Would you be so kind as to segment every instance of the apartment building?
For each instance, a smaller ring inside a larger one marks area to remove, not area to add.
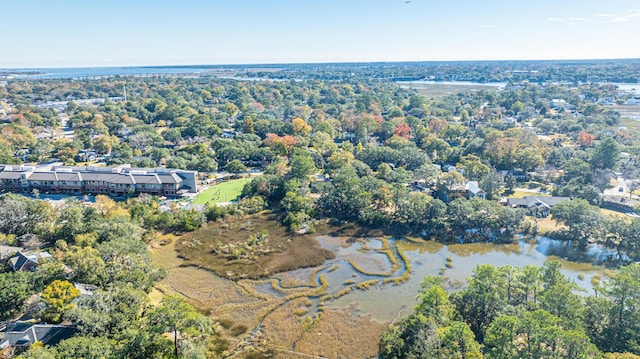
[[[36,166],[14,165],[0,165],[0,191],[29,193],[35,189],[43,193],[57,193],[80,194],[86,193],[119,196],[146,193],[153,195],[176,196],[189,192],[193,193],[197,192],[197,171],[162,168],[133,168],[127,165],[115,167],[76,167],[48,165]]]

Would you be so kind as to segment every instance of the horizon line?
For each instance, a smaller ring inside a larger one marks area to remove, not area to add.
[[[269,66],[302,65],[357,64],[384,64],[395,63],[399,64],[406,63],[468,63],[495,62],[561,62],[578,61],[582,62],[587,61],[640,61],[640,57],[627,57],[623,58],[560,58],[538,59],[492,59],[472,60],[468,59],[464,60],[375,60],[369,61],[365,60],[325,61],[299,61],[301,62],[290,61],[231,63],[181,63],[149,65],[138,64],[136,65],[124,65],[120,64],[104,65],[84,65],[76,66],[70,65],[52,66],[0,67],[0,70],[19,70],[40,69],[101,68],[156,68],[179,67],[199,67],[214,66],[219,67],[230,66],[234,67],[243,66]]]

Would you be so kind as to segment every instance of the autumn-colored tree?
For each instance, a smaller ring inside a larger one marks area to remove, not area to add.
[[[109,154],[113,148],[120,142],[118,138],[114,136],[100,135],[94,139],[94,148],[100,153]]]
[[[76,306],[71,301],[80,295],[80,290],[74,287],[70,282],[61,280],[55,280],[44,289],[40,297],[40,300],[45,306],[43,317],[49,322],[57,323],[61,321],[65,312]]]
[[[409,139],[411,131],[411,129],[407,124],[401,123],[396,126],[394,130],[394,134],[401,137],[408,139]]]
[[[287,155],[292,150],[296,143],[295,137],[289,135],[281,136],[271,133],[267,133],[264,142],[266,146],[271,148],[277,153],[281,155]]]
[[[297,117],[299,118],[294,118],[292,121],[292,125],[294,133],[294,134],[299,135],[308,135],[311,131],[311,126],[307,124],[307,122],[301,118]]]
[[[112,218],[118,216],[124,216],[128,218],[130,216],[128,211],[120,206],[112,199],[107,196],[103,195],[97,195],[94,206],[98,212],[103,216],[107,218]]]
[[[590,134],[585,130],[579,132],[577,141],[579,145],[586,147],[590,146],[592,144],[596,137],[594,135]]]
[[[244,120],[242,126],[243,133],[250,134],[254,134],[255,130],[254,129],[254,122],[251,117],[247,116]]]

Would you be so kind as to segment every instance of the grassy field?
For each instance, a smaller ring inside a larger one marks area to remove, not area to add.
[[[626,219],[631,220],[631,217],[627,216],[626,214],[622,212],[609,209],[601,208],[600,210],[603,215],[608,216],[614,218],[622,218]]]
[[[557,223],[552,217],[553,216],[549,216],[544,218],[539,218],[537,219],[538,229],[538,233],[542,235],[547,234],[545,233],[553,232],[567,228],[565,225]]]
[[[241,178],[221,183],[210,187],[200,193],[194,198],[193,203],[198,204],[229,202],[234,200],[241,194],[245,184],[251,181],[251,178]]]

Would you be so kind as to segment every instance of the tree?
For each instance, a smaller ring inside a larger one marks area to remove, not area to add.
[[[568,235],[571,239],[579,241],[582,245],[586,245],[589,240],[596,237],[601,232],[603,224],[603,217],[599,210],[599,208],[591,205],[585,199],[572,199],[574,200],[560,202],[552,208],[552,213],[555,220],[568,226]]]
[[[312,128],[310,125],[308,125],[306,121],[301,118],[294,118],[292,121],[292,125],[294,134],[297,135],[302,136],[306,136],[311,132]]]
[[[73,278],[81,283],[92,284],[99,284],[104,283],[106,276],[106,266],[98,250],[89,246],[85,247],[75,246],[71,246],[65,253],[65,262],[73,271]]]
[[[119,144],[119,140],[116,136],[101,135],[94,139],[94,148],[100,153],[109,154],[113,148]]]
[[[480,158],[474,155],[467,155],[460,158],[460,160],[456,166],[456,168],[459,168],[465,171],[465,176],[470,180],[480,180],[486,176],[490,173],[490,168],[486,165],[481,162]]]
[[[61,280],[55,280],[44,289],[40,297],[40,300],[45,306],[43,315],[47,321],[56,323],[61,321],[64,314],[75,306],[72,302],[72,300],[80,295],[80,290],[74,287],[70,282]]]
[[[313,174],[317,170],[313,160],[310,156],[301,154],[296,154],[291,157],[290,166],[289,177],[294,178],[300,180],[308,180],[309,175]]]
[[[523,171],[527,172],[534,169],[539,166],[544,165],[544,159],[539,149],[531,147],[524,147],[526,148],[519,149],[516,153],[516,163]]]
[[[16,273],[0,273],[0,318],[5,318],[19,311],[25,301],[33,292],[30,282],[32,281],[31,273],[20,272]]]
[[[55,347],[54,351],[57,358],[108,358],[114,356],[114,346],[112,342],[106,338],[96,337],[85,337],[79,336],[62,341]]]
[[[496,171],[492,170],[481,180],[479,184],[482,189],[486,192],[486,198],[492,200],[490,199],[495,199],[502,188],[503,184],[502,178]]]
[[[436,187],[437,191],[448,196],[454,191],[461,189],[465,183],[465,179],[463,175],[456,171],[450,171],[452,172],[442,173],[437,177],[436,182]]]
[[[108,288],[94,291],[93,295],[81,298],[77,306],[70,311],[67,316],[80,330],[84,335],[91,336],[114,336],[119,334],[128,328],[135,326],[142,312],[146,308],[148,300],[145,292],[135,289],[125,283],[124,285],[113,285]]]
[[[231,161],[225,166],[225,170],[229,172],[234,174],[245,173],[249,170],[248,169],[240,160],[236,159],[235,159]]]
[[[402,138],[409,139],[411,134],[411,129],[407,124],[401,123],[395,127],[394,131],[394,135]]]
[[[640,280],[640,265],[634,264],[623,267],[617,274],[612,276],[610,281],[605,286],[605,293],[611,302],[611,308],[608,316],[610,321],[607,329],[605,329],[605,335],[609,344],[606,350],[610,351],[625,352],[630,352],[636,354],[640,354]]]
[[[596,137],[594,135],[590,134],[585,130],[579,132],[577,140],[578,144],[584,147],[588,147],[592,144]]]
[[[474,269],[473,274],[468,280],[469,285],[467,289],[462,291],[459,296],[455,298],[455,304],[458,311],[469,325],[476,337],[482,342],[484,339],[487,328],[506,304],[506,291],[504,285],[504,279],[495,267],[490,265],[479,265]]]
[[[163,296],[160,306],[151,311],[148,316],[149,325],[151,330],[159,334],[171,332],[174,340],[174,353],[176,358],[180,357],[182,351],[185,346],[180,346],[179,339],[181,336],[183,342],[202,342],[207,334],[212,333],[212,324],[209,318],[200,314],[180,297],[175,295]]]
[[[518,336],[519,322],[518,317],[507,315],[501,315],[494,320],[488,328],[484,342],[488,348],[488,354],[491,358],[500,359],[508,359],[517,357],[518,353],[517,336]]]
[[[616,141],[612,138],[606,138],[598,143],[593,150],[591,162],[592,167],[596,169],[613,169],[617,162],[620,152],[619,146]]]
[[[475,336],[466,323],[458,321],[452,321],[449,325],[439,329],[438,332],[438,337],[441,343],[441,348],[437,351],[438,353],[436,357],[445,358],[481,359],[483,357],[481,353],[481,345],[475,340]]]
[[[582,184],[587,184],[591,182],[592,170],[588,163],[583,160],[579,158],[573,158],[569,160],[562,166],[563,172],[562,180],[566,183],[572,181]]]

